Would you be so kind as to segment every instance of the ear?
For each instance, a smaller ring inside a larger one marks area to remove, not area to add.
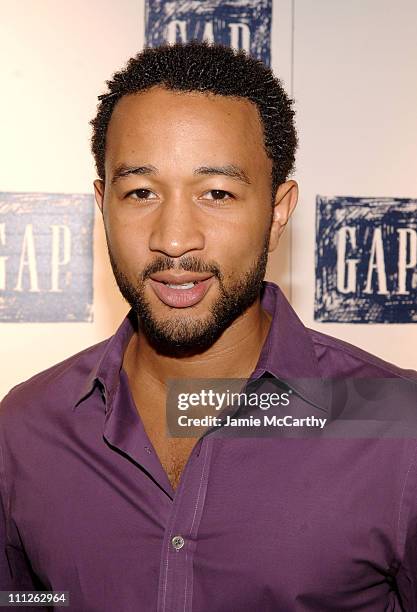
[[[279,185],[274,200],[273,218],[270,230],[270,235],[269,252],[273,251],[277,247],[281,234],[282,234],[289,219],[296,206],[298,198],[298,185],[294,180],[289,180]]]
[[[100,179],[95,179],[93,185],[94,185],[95,197],[96,202],[102,214],[103,214],[104,189],[104,181]]]

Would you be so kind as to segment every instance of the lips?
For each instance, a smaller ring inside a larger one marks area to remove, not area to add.
[[[183,308],[193,306],[200,302],[204,297],[215,278],[213,275],[188,273],[179,274],[175,274],[168,272],[157,273],[151,276],[149,281],[152,289],[159,299],[165,304],[174,308]],[[183,287],[178,286],[183,285]]]

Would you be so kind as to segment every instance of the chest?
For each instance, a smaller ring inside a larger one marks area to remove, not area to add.
[[[47,585],[69,584],[75,609],[84,609],[88,597],[93,611],[108,612],[116,592],[122,609],[130,612],[129,596],[137,607],[137,592],[146,610],[156,609],[156,593],[163,588],[169,600],[179,595],[179,585],[184,585],[181,609],[188,612],[236,610],[296,610],[392,610],[386,575],[394,557],[395,534],[391,526],[398,523],[396,501],[401,495],[403,478],[399,478],[399,453],[378,452],[377,441],[325,441],[236,438],[213,440],[210,455],[205,444],[198,459],[187,466],[187,485],[170,501],[145,470],[116,451],[116,438],[111,439],[112,445],[90,449],[87,423],[81,423],[75,432],[66,427],[61,436],[69,435],[64,444],[50,446],[55,437],[40,438],[33,456],[17,449],[13,456],[22,459],[16,470],[9,460],[14,489],[11,522],[20,528],[14,539],[15,545],[21,536],[33,567]],[[153,435],[150,422],[148,436],[175,484],[175,467],[179,471],[194,442],[190,439],[167,439],[164,428]],[[167,526],[173,534],[184,536],[185,546],[178,551],[162,548]],[[169,564],[170,573],[161,570],[161,555],[166,553]],[[227,588],[213,589],[213,579],[221,586],[227,582]],[[187,591],[191,575],[194,591]],[[177,598],[170,609],[179,609]],[[380,467],[377,471],[369,470],[372,465]]]
[[[170,435],[167,428],[166,407],[166,398],[148,388],[144,384],[138,385],[134,384],[131,388],[131,394],[133,398],[135,406],[144,429],[155,452],[174,490],[177,488],[183,471],[191,453],[199,437],[185,437],[177,438]]]
[[[148,436],[163,468],[167,475],[173,489],[177,488],[183,471],[194,446],[198,438],[175,438],[168,436],[164,427],[155,427],[149,422],[147,427],[145,426]]]

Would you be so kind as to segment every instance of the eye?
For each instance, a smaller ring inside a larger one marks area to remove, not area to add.
[[[216,201],[223,201],[228,200],[233,198],[233,195],[229,192],[222,190],[221,190],[214,189],[209,191],[204,194],[205,198],[203,199],[206,199]]]
[[[157,199],[157,195],[150,190],[145,188],[139,188],[141,189],[136,189],[126,194],[126,197],[130,197],[135,200],[148,200]]]

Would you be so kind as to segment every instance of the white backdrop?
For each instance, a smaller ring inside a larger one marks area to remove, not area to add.
[[[417,198],[416,179],[417,141],[417,81],[417,38],[414,31],[417,20],[417,4],[412,0],[335,0],[273,0],[272,67],[295,98],[300,142],[295,176],[300,185],[300,200],[287,234],[269,262],[267,277],[282,287],[305,324],[355,344],[403,367],[417,368],[416,324],[349,324],[319,323],[313,319],[314,293],[315,195],[375,196]],[[1,143],[1,192],[91,193],[95,173],[89,147],[90,128],[88,122],[94,116],[97,95],[105,90],[104,80],[141,49],[144,39],[144,2],[137,0],[71,0],[22,0],[17,2],[1,1],[0,52],[2,68],[2,95],[0,99]],[[109,266],[100,216],[96,213],[94,236],[94,321],[90,323],[0,323],[1,397],[13,385],[72,354],[111,335],[128,309],[118,292]]]

